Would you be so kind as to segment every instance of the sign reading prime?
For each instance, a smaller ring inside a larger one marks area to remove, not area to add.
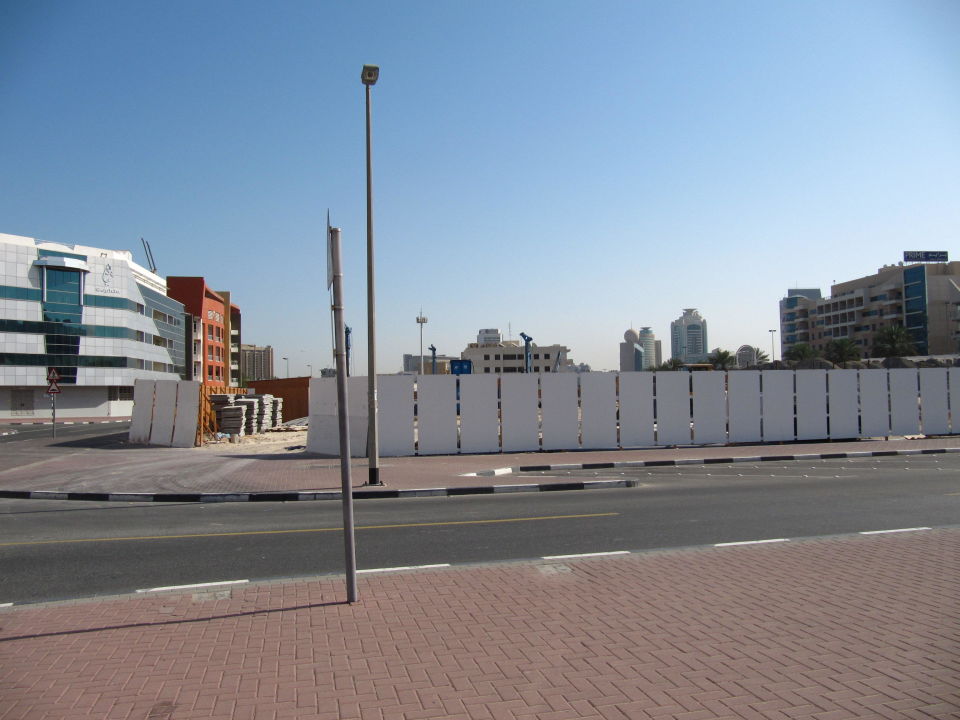
[[[903,262],[948,262],[948,251],[903,251]]]

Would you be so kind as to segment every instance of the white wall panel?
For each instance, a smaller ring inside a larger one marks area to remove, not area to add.
[[[337,378],[313,378],[310,382],[310,419],[307,446],[308,452],[339,456],[339,435],[337,389]],[[351,457],[366,457],[368,388],[366,376],[348,378],[347,387],[347,400]]]
[[[539,450],[538,387],[538,378],[536,374],[501,375],[501,400],[503,447],[504,452]]]
[[[858,370],[837,369],[827,371],[828,389],[829,438],[833,439],[856,438],[860,435],[859,423]]]
[[[884,437],[890,434],[889,415],[889,401],[887,385],[887,377],[888,371],[884,369],[868,369],[859,371],[860,397],[861,437]]]
[[[794,418],[794,372],[789,370],[773,370],[761,372],[762,400],[763,442],[789,441],[795,439]]]
[[[943,435],[949,433],[948,402],[947,368],[919,368],[919,373],[921,401],[921,416],[923,433],[927,435]]]
[[[616,399],[616,373],[608,372],[591,372],[580,375],[582,423],[582,448],[587,449],[604,449],[617,447]]]
[[[148,443],[150,435],[153,412],[155,386],[156,381],[141,379],[136,379],[134,385],[134,402],[129,433],[129,442],[143,444]]]
[[[414,377],[409,375],[378,376],[378,399],[379,429],[378,440],[380,455],[386,457],[409,456],[414,455]]]
[[[570,450],[579,449],[578,375],[574,373],[543,374],[540,379],[541,392],[542,440],[543,449],[558,450],[568,449]]]
[[[460,409],[461,421],[460,452],[465,453],[499,452],[499,427],[497,385],[497,376],[492,374],[476,375],[460,375]]]
[[[693,383],[693,436],[695,444],[725,443],[727,439],[727,405],[725,388],[727,373],[717,372],[693,372],[691,376]]]
[[[620,447],[646,447],[654,445],[655,439],[654,435],[655,423],[653,408],[653,372],[625,372],[619,374],[619,407]]]
[[[657,445],[687,445],[691,443],[690,414],[690,373],[683,371],[656,373],[655,389],[657,430]]]
[[[820,439],[828,438],[827,379],[827,371],[820,369],[797,370],[795,374],[796,386],[796,440]]]
[[[172,447],[195,447],[199,418],[200,396],[200,383],[193,381],[178,381],[176,405],[176,414],[172,439]]]
[[[948,369],[949,395],[949,400],[951,420],[951,433],[956,434],[960,434],[960,367],[953,367]]]
[[[729,442],[758,442],[762,439],[760,417],[761,419],[760,371],[744,370],[728,373]]]
[[[159,380],[156,384],[154,400],[154,411],[149,443],[153,445],[170,446],[172,439],[176,406],[178,381],[172,380]]]
[[[913,435],[920,433],[918,375],[915,368],[901,368],[889,370],[890,381],[891,435]]]
[[[428,375],[417,377],[418,393],[417,399],[418,423],[418,455],[436,454],[457,454],[457,449],[456,375]]]

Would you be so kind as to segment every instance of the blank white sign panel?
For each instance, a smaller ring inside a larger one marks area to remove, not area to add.
[[[455,454],[457,450],[456,375],[431,375],[418,377],[417,409],[418,413],[418,454]]]
[[[543,449],[557,450],[566,449],[579,449],[578,375],[574,373],[550,373],[540,376],[541,397]]]
[[[539,450],[538,389],[538,378],[535,374],[501,375],[502,444],[504,452]]]
[[[727,414],[725,384],[727,373],[713,372],[695,372],[691,374],[693,385],[693,427],[694,443],[699,444],[726,443],[726,432]]]
[[[909,435],[918,434],[920,430],[918,376],[916,369],[899,368],[890,370],[891,435]]]
[[[950,399],[951,429],[952,434],[960,434],[960,367],[948,368],[948,376]]]
[[[620,443],[621,447],[648,447],[654,445],[653,380],[654,373],[646,372],[626,372],[619,375],[619,393]]]
[[[157,445],[170,446],[172,440],[177,394],[178,381],[172,380],[158,380],[156,386],[154,403],[153,420],[150,437],[150,444]]]
[[[657,431],[657,445],[685,445],[691,443],[690,414],[690,373],[682,371],[656,373],[655,387]]]
[[[759,442],[761,438],[761,411],[760,378],[759,371],[744,370],[728,373],[729,438],[729,442]]]
[[[414,406],[413,391],[414,377],[408,375],[378,376],[378,401],[379,429],[378,440],[380,455],[389,457],[414,455]]]
[[[919,368],[921,403],[921,416],[923,433],[929,435],[941,435],[949,433],[948,404],[947,368]]]
[[[462,453],[476,453],[497,452],[501,449],[499,445],[498,388],[498,376],[493,374],[475,375],[460,375],[460,410],[461,424],[460,449]]]
[[[762,398],[763,438],[764,442],[793,440],[795,436],[794,427],[794,372],[787,370],[762,371]]]
[[[883,369],[860,370],[859,376],[860,382],[861,436],[866,437],[885,437],[890,433],[887,381],[887,370]]]
[[[616,373],[591,372],[580,375],[582,423],[582,448],[587,449],[617,448],[616,404]]]
[[[796,439],[800,440],[815,439],[823,439],[828,437],[827,419],[827,371],[822,369],[812,369],[808,370],[797,370],[795,374],[796,388],[796,424],[797,430]]]
[[[828,388],[829,435],[830,439],[855,438],[859,436],[858,370],[835,369],[827,371]]]

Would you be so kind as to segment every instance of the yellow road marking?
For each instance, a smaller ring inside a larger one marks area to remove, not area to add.
[[[258,531],[246,531],[215,533],[144,536],[85,538],[66,540],[29,541],[0,543],[0,547],[35,545],[85,543],[96,542],[135,541],[239,536],[308,533],[341,532],[343,527],[322,528]],[[578,519],[617,516],[617,512],[529,517],[482,520],[472,520],[357,526],[354,530],[366,530],[464,525],[471,525],[570,519]]]

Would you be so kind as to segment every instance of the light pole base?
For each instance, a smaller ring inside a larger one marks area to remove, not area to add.
[[[379,477],[379,467],[372,467],[368,469],[368,480],[367,485],[374,486],[382,486],[383,484]]]

